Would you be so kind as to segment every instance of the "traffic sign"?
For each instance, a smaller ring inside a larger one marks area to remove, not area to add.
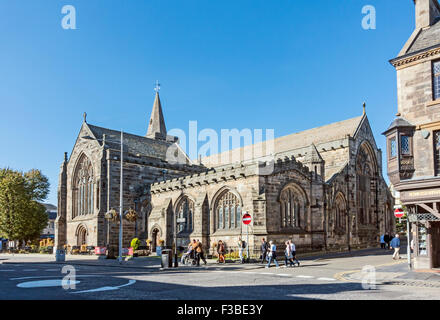
[[[402,218],[404,215],[405,214],[402,208],[396,208],[394,212],[395,217],[398,218]]]
[[[252,219],[251,220],[251,215],[247,213],[246,212],[243,216],[242,220],[245,225],[246,225],[250,224]]]

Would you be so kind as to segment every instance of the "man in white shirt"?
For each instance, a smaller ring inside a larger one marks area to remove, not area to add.
[[[279,265],[276,259],[276,247],[272,240],[271,242],[270,240],[269,245],[269,260],[267,266],[266,264],[266,268],[269,268],[272,261],[274,261],[275,264],[278,269],[279,267]]]
[[[290,245],[291,249],[291,253],[295,262],[296,262],[298,266],[300,266],[300,262],[296,259],[296,247],[294,243],[293,244],[293,240],[289,240]]]

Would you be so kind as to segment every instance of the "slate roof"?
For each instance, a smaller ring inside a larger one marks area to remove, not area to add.
[[[124,132],[124,150],[132,154],[150,157],[166,161],[166,155],[168,148],[174,143],[170,141],[160,140],[153,139]],[[109,148],[119,150],[120,148],[120,131],[104,128],[87,123],[87,125],[97,139],[103,139],[103,135],[106,134],[106,144]]]
[[[393,121],[388,128],[383,134],[385,134],[391,130],[395,128],[402,127],[414,127],[414,125],[413,125],[406,120],[405,118],[401,117],[397,117],[397,118],[393,120]]]
[[[309,148],[309,149],[306,153],[304,158],[304,162],[309,163],[318,163],[323,161],[323,159],[317,149],[315,145],[315,144],[312,143]]]
[[[406,54],[413,54],[428,48],[440,46],[440,19],[438,18],[436,23],[431,26],[431,27],[421,31],[416,38],[413,43],[409,48]]]
[[[274,139],[274,155],[285,152],[303,148],[310,147],[312,144],[317,145],[328,142],[335,141],[345,138],[347,135],[354,136],[364,116],[365,115],[338,122],[333,123],[319,127],[314,128]],[[251,145],[202,158],[202,164],[206,166],[214,166],[225,165],[235,161],[230,160],[240,159],[242,161],[257,159],[253,154],[253,150],[260,149],[255,147],[262,145],[261,149],[263,150],[262,155],[269,155],[270,153],[266,151],[266,141],[255,145]],[[229,162],[225,162],[224,159],[229,159]]]

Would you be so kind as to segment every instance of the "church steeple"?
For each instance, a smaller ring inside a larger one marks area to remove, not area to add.
[[[163,115],[159,94],[160,85],[157,81],[155,89],[156,93],[152,111],[147,133],[146,137],[154,139],[162,140],[166,140],[167,136],[167,132]]]

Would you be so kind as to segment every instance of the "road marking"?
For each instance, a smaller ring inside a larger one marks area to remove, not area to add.
[[[11,269],[6,269],[4,270],[0,270],[0,272],[12,272],[16,270]]]
[[[47,278],[53,278],[57,276],[30,276],[28,277],[24,277],[12,278],[8,279],[12,281],[17,280],[35,279],[37,279],[42,278],[40,279]],[[85,277],[83,278],[90,277],[105,277],[102,275],[76,275],[77,279],[79,277]]]
[[[313,276],[301,275],[299,275],[295,277],[299,278],[315,278]]]
[[[43,271],[50,272],[57,272],[62,270],[60,269],[47,269]]]
[[[288,274],[277,274],[278,276],[282,276],[289,277],[292,275]]]
[[[25,282],[17,284],[17,287],[22,288],[33,288],[52,287],[58,287],[63,285],[65,281],[61,279],[53,280],[44,280]],[[70,280],[69,283],[72,284],[77,284],[81,282],[79,281],[74,281]]]
[[[356,283],[360,282],[358,280],[350,279],[345,277],[346,275],[354,273],[361,272],[362,270],[358,269],[360,270],[352,270],[340,272],[335,274],[334,277],[335,278],[338,280],[348,282],[352,282]],[[374,266],[375,268],[387,266],[398,265],[396,264],[406,263],[406,261],[394,261],[394,262],[377,265]]]
[[[94,289],[80,291],[74,292],[70,292],[75,294],[78,293],[86,293],[95,292],[108,291],[117,290],[123,287],[131,285],[137,282],[135,281],[137,280],[128,280],[130,281],[126,284],[118,286],[110,286],[102,287]]]
[[[22,271],[26,272],[30,272],[37,271],[37,269],[23,269]]]
[[[328,281],[336,281],[336,279],[332,278],[320,277],[322,278],[318,278],[317,280]]]

